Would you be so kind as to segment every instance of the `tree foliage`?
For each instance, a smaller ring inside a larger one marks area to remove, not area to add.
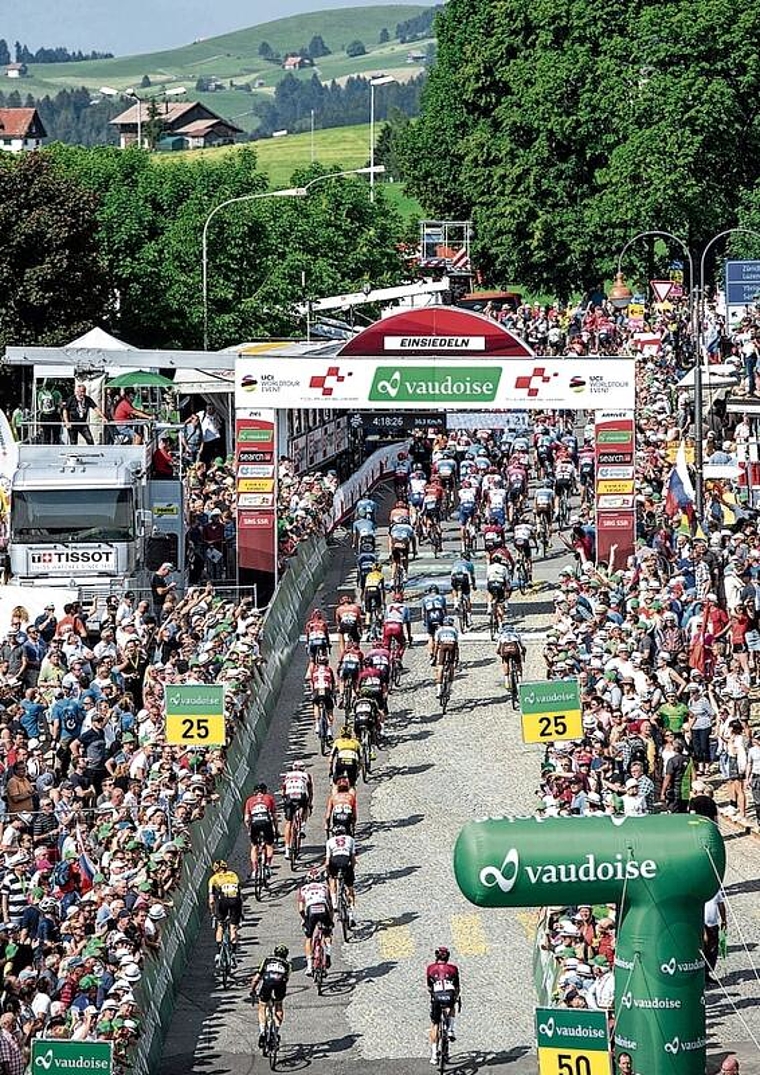
[[[751,0],[636,0],[629,4],[573,0],[451,0],[437,15],[437,58],[424,92],[422,118],[399,132],[396,148],[410,190],[436,215],[472,216],[476,225],[478,263],[496,279],[519,279],[527,285],[564,294],[608,273],[625,241],[641,229],[662,228],[675,233],[697,252],[713,234],[736,223],[741,205],[749,206],[760,177],[760,19]],[[634,267],[646,252],[637,248],[630,255]]]
[[[366,48],[361,40],[356,39],[349,43],[346,47],[345,51],[347,56],[352,57],[358,57],[366,54]]]

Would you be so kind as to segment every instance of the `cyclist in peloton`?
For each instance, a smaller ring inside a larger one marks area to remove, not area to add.
[[[355,552],[363,551],[374,552],[376,547],[376,525],[373,519],[365,517],[357,517],[354,522],[352,528],[352,546]]]
[[[416,538],[414,529],[408,519],[408,513],[406,522],[395,522],[390,526],[388,534],[388,549],[389,559],[395,563],[400,561],[406,574],[408,572],[410,551],[412,556],[416,558]]]
[[[363,663],[363,653],[357,642],[350,638],[338,662],[337,676],[339,687],[338,707],[344,708],[346,685],[351,682],[356,693],[358,689],[358,682]]]
[[[385,604],[385,582],[380,564],[376,561],[367,575],[364,584],[365,627],[369,630],[373,614],[376,608],[382,610]]]
[[[555,498],[554,491],[554,484],[552,478],[546,478],[536,490],[534,497],[534,511],[537,521],[543,517],[547,517],[547,531],[550,538],[552,534],[552,526],[554,515]]]
[[[234,953],[237,948],[239,926],[242,918],[243,904],[240,888],[240,881],[238,875],[228,867],[226,860],[220,859],[213,863],[213,871],[208,883],[208,900],[209,912],[216,920],[216,949],[215,966],[219,965],[224,926],[228,921],[230,926],[230,942]]]
[[[312,947],[311,942],[317,923],[322,923],[325,942],[326,966],[330,965],[330,944],[334,921],[333,908],[328,884],[320,879],[321,871],[314,867],[309,873],[305,882],[299,890],[297,896],[297,905],[305,936],[304,948],[307,961],[306,975],[312,976]]]
[[[515,661],[518,673],[521,677],[526,653],[526,649],[516,629],[511,624],[503,623],[497,637],[497,654],[501,660],[505,688],[510,689],[510,662]]]
[[[347,724],[343,724],[338,737],[335,741],[330,759],[330,777],[335,784],[340,776],[344,776],[348,779],[350,787],[355,787],[358,774],[361,745],[356,737]]]
[[[284,856],[287,861],[290,857],[292,821],[297,811],[301,812],[302,821],[304,825],[313,810],[313,782],[310,774],[305,771],[305,765],[303,761],[295,760],[289,770],[283,775],[281,789],[283,798],[284,828]]]
[[[459,501],[459,507],[458,516],[460,528],[461,547],[464,551],[466,545],[466,533],[468,524],[474,519],[476,512],[478,491],[475,482],[466,477],[462,482],[458,493]]]
[[[350,786],[347,775],[339,775],[327,798],[325,817],[325,831],[329,836],[333,826],[340,822],[346,826],[346,830],[353,835],[357,818],[357,801],[355,789]]]
[[[410,520],[414,526],[416,524],[418,515],[422,507],[427,483],[427,479],[424,471],[420,468],[416,468],[409,477],[409,491],[408,500],[410,508]]]
[[[434,1066],[437,1062],[437,1049],[438,1027],[443,1011],[449,1011],[448,1034],[450,1042],[456,1041],[454,1007],[457,1003],[461,1009],[461,991],[459,971],[456,965],[450,962],[450,950],[445,946],[441,946],[436,949],[434,962],[428,965],[426,972],[426,981],[431,1000],[430,1017],[431,1023],[429,1037],[431,1048],[430,1064]]]
[[[447,616],[435,633],[433,653],[436,669],[436,696],[441,697],[443,670],[445,664],[450,664],[455,671],[459,663],[459,633],[454,623],[453,617]]]
[[[336,610],[335,618],[339,641],[339,653],[343,654],[346,644],[346,637],[359,645],[361,638],[361,631],[362,611],[360,605],[351,599],[349,595],[345,594],[340,597]]]
[[[336,685],[335,675],[329,664],[329,660],[326,654],[321,653],[312,667],[308,677],[311,688],[315,734],[319,735],[320,711],[320,703],[324,703],[328,726],[328,736],[332,736],[332,731]]]
[[[349,833],[345,823],[335,821],[332,827],[332,834],[326,841],[325,869],[327,874],[333,908],[337,906],[337,877],[342,871],[349,907],[349,922],[352,927],[356,925],[355,912],[355,887],[356,843],[354,837]]]
[[[265,1041],[266,1010],[268,1002],[273,1001],[276,1027],[279,1035],[284,1021],[284,1011],[283,1004],[291,971],[291,966],[288,960],[289,950],[286,945],[276,945],[273,950],[272,954],[264,958],[251,982],[251,998],[256,997],[258,1002],[259,1048],[263,1048]]]
[[[573,491],[576,484],[576,471],[572,462],[566,455],[557,459],[555,470],[555,486],[557,510],[555,512],[555,519],[558,518],[559,502],[563,494],[569,498]]]
[[[328,654],[330,650],[330,643],[328,626],[320,609],[314,608],[305,626],[305,635],[309,658],[309,673],[312,670],[319,654]]]
[[[389,524],[391,528],[395,524],[408,524],[410,520],[410,512],[409,505],[404,501],[398,499],[394,506],[389,513]]]
[[[405,640],[411,636],[411,623],[407,622],[408,610],[402,600],[398,600],[400,593],[394,593],[386,609],[383,628],[382,647],[390,652],[392,639],[395,639],[399,660],[403,661],[405,649]]]
[[[505,605],[511,590],[511,583],[509,571],[501,552],[497,550],[492,555],[491,560],[486,569],[487,611],[490,618],[494,602]]]
[[[522,554],[525,562],[526,577],[528,582],[532,582],[532,545],[535,540],[533,528],[528,522],[521,521],[517,523],[514,528],[513,542],[518,554]]]
[[[356,503],[355,514],[355,518],[366,518],[376,522],[378,507],[377,503],[371,497],[363,497]]]
[[[443,622],[447,609],[446,597],[440,594],[439,587],[433,583],[429,588],[421,603],[422,617],[429,636],[428,645],[428,651],[430,655],[431,664],[434,663],[434,638],[437,630]]]
[[[249,832],[251,843],[251,876],[255,875],[258,862],[258,838],[261,833],[265,845],[266,867],[267,876],[271,876],[271,867],[273,858],[275,841],[279,838],[276,802],[268,790],[266,783],[260,782],[246,802],[244,808],[244,820]]]
[[[452,591],[455,595],[454,608],[458,610],[462,595],[469,597],[472,591],[477,590],[474,565],[471,560],[463,556],[453,562],[450,578]]]

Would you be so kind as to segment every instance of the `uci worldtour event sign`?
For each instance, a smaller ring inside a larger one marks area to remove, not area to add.
[[[239,356],[236,362],[235,406],[240,410],[253,407],[391,410],[438,407],[449,407],[458,410],[509,409],[513,410],[633,408],[635,392],[635,361],[627,358],[593,360],[528,358],[504,360],[489,358],[453,361],[447,353],[445,357],[387,358],[286,358]]]
[[[704,962],[701,955],[703,906],[720,887],[725,868],[725,847],[717,825],[697,815],[660,815],[639,818],[621,817],[490,819],[468,823],[459,835],[454,852],[455,875],[461,891],[474,904],[484,907],[576,906],[582,903],[616,903],[620,922],[615,959],[615,1057],[629,1053],[634,1071],[654,1075],[691,1075],[705,1070]]]

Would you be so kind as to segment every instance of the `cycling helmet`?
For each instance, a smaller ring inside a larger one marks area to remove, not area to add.
[[[336,787],[340,790],[349,789],[350,783],[348,777],[345,773],[342,773],[337,776],[335,783],[336,783]]]
[[[267,785],[265,782],[261,782],[256,785],[255,791],[259,793],[265,793],[267,790]]]
[[[40,901],[39,907],[42,912],[45,913],[53,912],[58,910],[58,901],[51,897],[47,897]]]
[[[319,878],[321,872],[320,868],[315,866],[308,871],[307,878],[308,881],[314,881]]]
[[[274,956],[278,958],[287,959],[289,955],[289,948],[285,945],[276,945],[273,951]]]
[[[394,510],[399,509],[407,510],[407,505],[405,501],[399,499],[394,506]]]
[[[404,596],[401,591],[395,591],[392,596],[392,600],[395,602],[403,602]]]
[[[438,961],[447,961],[450,957],[450,950],[445,946],[441,946],[435,949],[435,959]]]
[[[314,608],[311,614],[311,618],[323,618],[323,614],[319,608]]]
[[[482,457],[486,457],[488,456],[488,452],[486,448],[484,447],[480,447],[477,452],[477,456]]]
[[[346,604],[350,602],[350,596],[345,594],[340,597],[339,602],[341,604]]]
[[[305,763],[301,760],[295,760],[292,764],[292,770],[305,770]]]
[[[453,626],[454,624],[454,618],[451,616],[446,616],[443,621],[443,624],[447,626]]]
[[[407,453],[404,451],[400,451],[398,454],[397,458],[399,461],[403,461],[407,459]]]
[[[462,488],[471,488],[472,484],[470,480],[468,479],[464,479],[461,484]]]
[[[213,862],[213,871],[216,873],[227,869],[227,861],[223,859],[220,859]]]
[[[327,654],[322,653],[317,656],[317,664],[324,665],[329,663],[329,659]]]
[[[342,818],[335,820],[332,826],[332,831],[333,835],[346,835],[348,831],[348,827],[346,821]]]
[[[348,737],[350,734],[350,728],[348,724],[344,723],[341,727],[341,737]]]
[[[439,588],[437,585],[433,584],[428,587],[428,593],[431,594],[439,594]]]
[[[503,557],[501,553],[495,552],[491,558],[491,563],[503,563]]]

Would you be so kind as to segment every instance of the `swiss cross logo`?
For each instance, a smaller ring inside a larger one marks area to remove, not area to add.
[[[342,384],[347,378],[352,376],[352,371],[344,375],[340,373],[340,367],[336,366],[329,366],[325,375],[315,375],[311,377],[309,387],[315,389],[320,389],[323,397],[333,396],[335,384]]]
[[[525,390],[529,398],[536,398],[539,394],[541,384],[542,385],[551,383],[551,379],[558,376],[558,371],[548,375],[545,367],[534,367],[531,375],[517,377],[515,381],[515,388],[521,390]]]

